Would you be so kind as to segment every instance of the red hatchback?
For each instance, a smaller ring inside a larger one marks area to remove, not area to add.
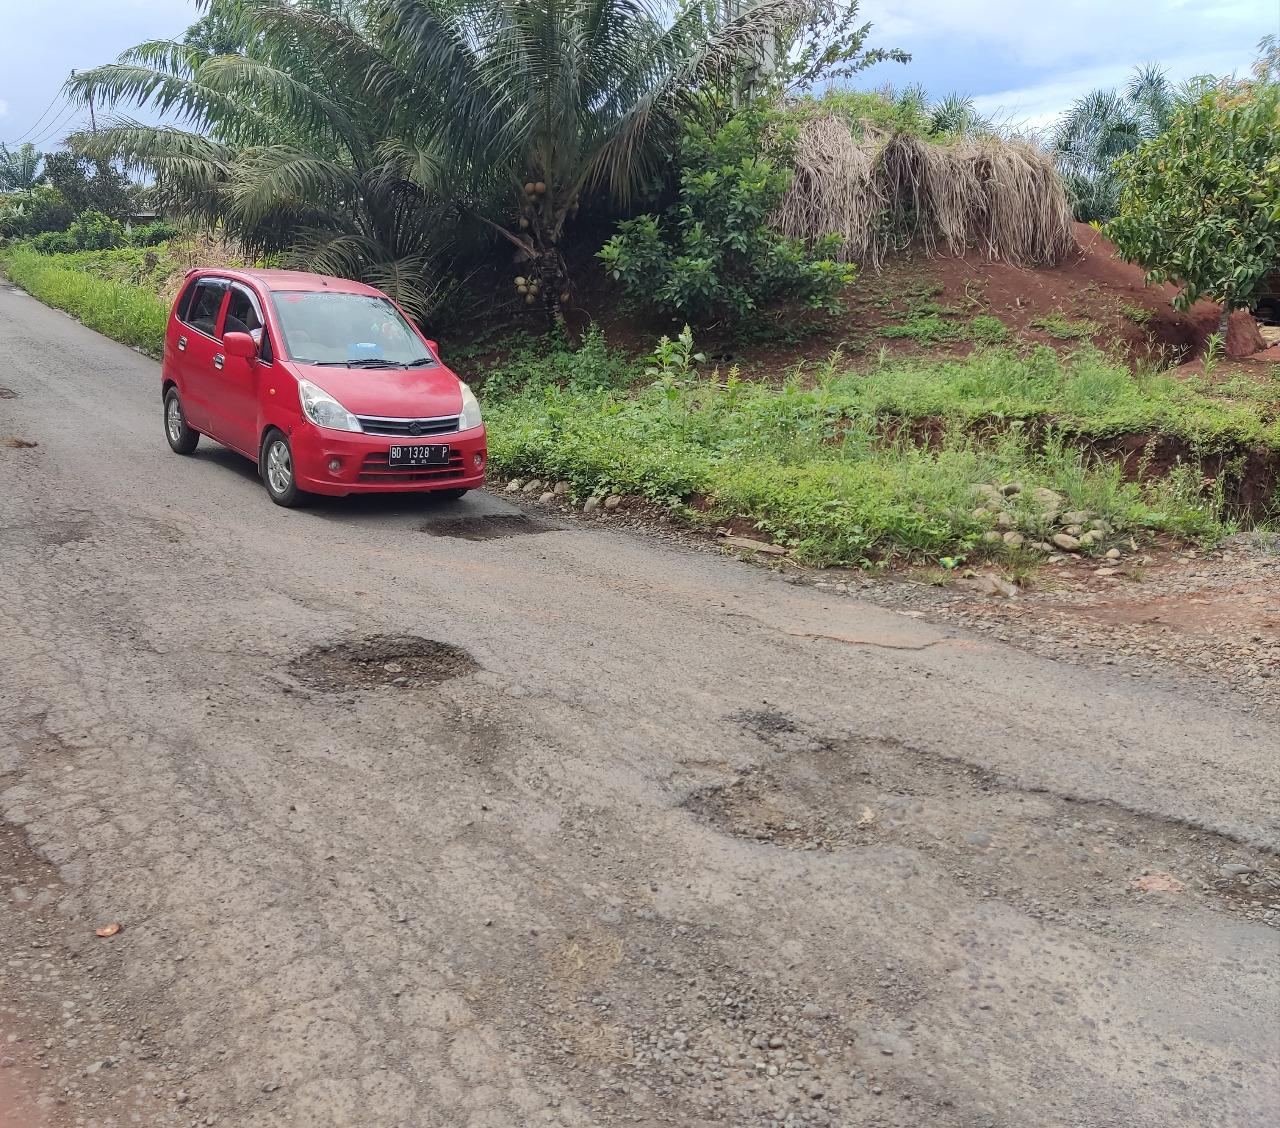
[[[341,495],[358,492],[431,490],[456,498],[483,483],[487,454],[486,437],[476,396],[437,357],[435,343],[426,340],[396,304],[375,288],[343,279],[285,270],[192,270],[171,313],[166,335],[162,380],[166,435],[174,452],[192,454],[202,433],[254,460],[274,502],[295,506],[306,493]]]

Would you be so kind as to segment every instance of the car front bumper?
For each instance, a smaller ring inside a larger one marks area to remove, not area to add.
[[[326,430],[305,424],[294,428],[290,437],[297,485],[304,491],[335,496],[371,492],[411,492],[477,488],[483,484],[487,462],[486,432],[483,426],[462,432],[413,439]],[[390,446],[412,443],[447,444],[450,448],[450,464],[446,467],[390,468],[387,463]]]

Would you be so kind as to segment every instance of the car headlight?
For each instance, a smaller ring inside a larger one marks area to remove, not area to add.
[[[463,405],[462,412],[459,418],[459,430],[463,431],[478,428],[482,424],[480,405],[474,393],[466,383],[459,381]]]
[[[306,417],[317,426],[340,431],[361,432],[362,428],[357,418],[324,390],[305,380],[298,380],[298,386],[302,409]]]

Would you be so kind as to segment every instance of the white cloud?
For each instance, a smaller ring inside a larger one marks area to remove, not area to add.
[[[874,24],[871,42],[876,46],[900,46],[914,56],[909,67],[879,67],[868,74],[868,84],[918,82],[936,97],[951,91],[973,96],[981,110],[1005,122],[1043,128],[1091,88],[1123,85],[1136,66],[1153,62],[1163,65],[1176,83],[1201,73],[1223,74],[1247,71],[1259,39],[1268,32],[1280,32],[1280,15],[1275,0],[1040,0],[862,0],[860,13]]]
[[[1189,47],[1212,51],[1228,46],[1250,50],[1264,33],[1280,31],[1280,21],[1274,0],[1067,0],[1030,5],[1024,0],[864,0],[860,10],[874,23],[878,41],[949,40],[957,51],[975,39],[991,45],[1026,67],[1052,68],[1098,59],[1130,62],[1186,54]]]
[[[2,99],[0,99],[0,117],[4,117],[8,114],[9,108],[8,103]]]
[[[1104,65],[1068,70],[1044,81],[1013,89],[975,96],[974,101],[979,111],[1002,121],[1037,129],[1049,126],[1078,98],[1088,91],[1099,88],[1123,88],[1132,75],[1136,64],[1109,63]],[[1242,70],[1239,58],[1233,54],[1224,53],[1187,59],[1160,60],[1172,82],[1179,83],[1201,74],[1224,74]]]

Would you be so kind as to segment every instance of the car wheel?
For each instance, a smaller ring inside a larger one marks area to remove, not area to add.
[[[469,489],[463,488],[458,489],[452,489],[433,491],[435,497],[444,501],[452,501],[460,499],[468,493]]]
[[[261,475],[272,501],[283,507],[294,507],[302,502],[304,494],[297,486],[290,444],[286,436],[278,430],[272,430],[265,436],[260,453],[259,463]]]
[[[190,455],[196,450],[200,435],[188,426],[179,393],[175,387],[169,387],[164,400],[165,430],[168,442],[172,450],[182,455]]]

